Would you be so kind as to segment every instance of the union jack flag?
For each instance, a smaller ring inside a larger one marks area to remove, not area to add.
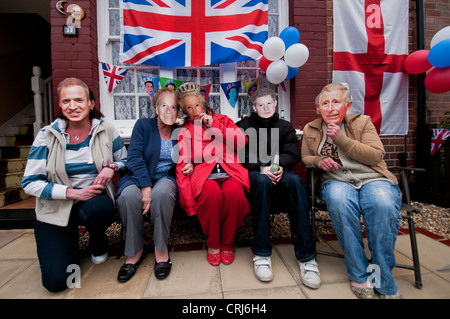
[[[443,145],[450,135],[450,130],[440,128],[442,129],[433,129],[432,133],[431,144],[431,156],[433,156],[442,145]]]
[[[110,65],[106,63],[102,63],[103,72],[104,76],[108,89],[109,92],[113,92],[112,91],[117,85],[125,76],[128,70],[123,68],[118,67],[113,65]]]
[[[262,47],[268,36],[268,0],[121,0],[121,7],[122,24],[121,29],[121,51],[120,56],[121,62],[131,64],[144,64],[166,66],[198,66],[258,59],[262,56]]]

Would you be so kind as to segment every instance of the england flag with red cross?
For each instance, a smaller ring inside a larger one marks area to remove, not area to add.
[[[408,54],[408,34],[409,0],[333,0],[334,26],[333,82],[348,82],[353,99],[353,104],[349,112],[363,114],[371,116],[372,121],[380,135],[406,135],[408,131],[408,75],[404,70],[403,63]]]
[[[268,36],[268,0],[121,0],[121,51],[120,58],[121,62],[131,64],[144,64],[164,66],[198,66],[258,59],[262,57],[262,47]]]

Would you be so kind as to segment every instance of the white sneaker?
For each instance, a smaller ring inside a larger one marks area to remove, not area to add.
[[[321,283],[320,272],[318,266],[318,265],[315,259],[313,259],[305,263],[299,262],[300,266],[300,272],[302,283],[306,286],[316,289],[320,287]]]
[[[270,257],[255,256],[253,259],[254,263],[254,271],[256,276],[260,281],[264,282],[268,282],[272,280],[273,278],[273,274],[271,261]]]
[[[91,255],[91,259],[92,263],[97,264],[101,264],[107,261],[108,256],[108,252],[105,253],[105,254],[98,256]]]

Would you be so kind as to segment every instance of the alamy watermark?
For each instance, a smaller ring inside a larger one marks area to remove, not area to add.
[[[77,264],[71,264],[67,266],[66,272],[71,274],[67,277],[66,282],[66,284],[68,288],[72,289],[73,288],[81,288],[81,270],[79,265]]]
[[[70,4],[67,8],[66,12],[70,14],[67,18],[66,20],[66,24],[67,26],[71,26],[77,28],[81,28],[81,21],[84,17],[85,14],[84,11],[79,5],[75,4]]]
[[[179,140],[179,143],[173,148],[172,155],[172,159],[174,163],[186,162],[203,163],[221,162],[232,163],[236,162],[243,163],[247,162],[251,164],[258,163],[266,164],[272,161],[275,153],[279,152],[279,128],[249,128],[244,131],[239,128],[226,128],[224,131],[215,127],[208,128],[203,131],[201,121],[194,121],[193,135],[189,129],[183,127],[175,129],[172,133],[172,140]],[[268,150],[269,139],[271,148],[269,155]],[[245,153],[248,149],[248,154]]]
[[[380,266],[376,264],[371,264],[367,267],[366,271],[370,274],[367,279],[367,283],[369,283],[372,287],[376,288],[380,288],[381,286],[381,273]]]

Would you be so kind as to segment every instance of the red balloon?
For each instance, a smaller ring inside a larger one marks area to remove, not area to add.
[[[425,72],[429,70],[433,66],[429,63],[428,59],[428,55],[430,51],[431,50],[418,50],[408,55],[404,62],[404,67],[407,72],[411,74],[420,74]]]
[[[450,66],[445,68],[434,68],[426,75],[425,79],[424,84],[427,90],[433,93],[442,93],[450,91]]]
[[[266,71],[268,67],[273,61],[268,60],[268,59],[263,56],[262,55],[262,59],[261,57],[259,64],[260,68],[263,72],[267,72]]]

